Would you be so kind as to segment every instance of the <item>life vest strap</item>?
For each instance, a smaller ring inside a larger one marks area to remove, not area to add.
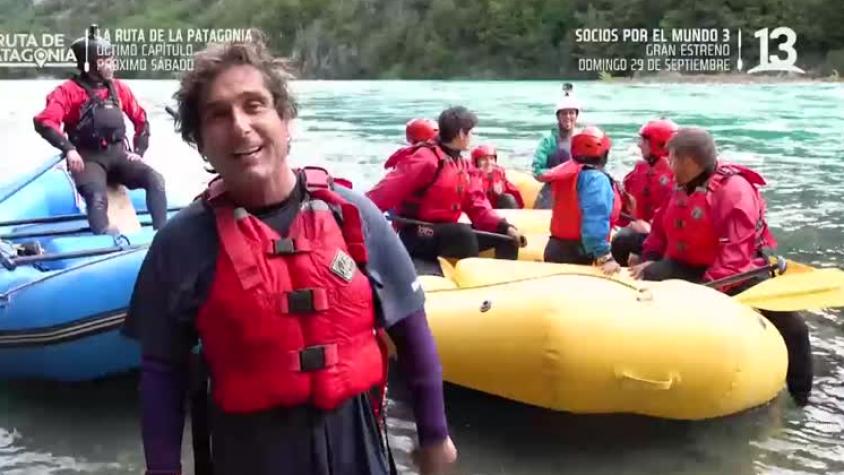
[[[339,360],[337,344],[327,344],[307,347],[298,351],[290,352],[289,364],[290,363],[289,369],[293,371],[306,372],[318,371],[335,366]]]
[[[299,289],[281,294],[279,303],[280,309],[283,314],[296,314],[303,315],[327,310],[329,307],[327,294],[325,288],[307,288],[303,289]]]

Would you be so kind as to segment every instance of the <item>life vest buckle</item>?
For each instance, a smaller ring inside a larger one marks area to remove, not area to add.
[[[300,252],[307,252],[312,250],[312,247],[308,241],[304,239],[299,239],[284,238],[280,239],[274,240],[268,252],[271,255],[288,255]]]
[[[280,305],[282,314],[309,314],[328,309],[328,302],[326,290],[322,288],[308,288],[306,289],[300,289],[282,294]]]
[[[327,345],[318,345],[305,348],[298,352],[299,371],[304,372],[312,372],[328,368],[336,365],[338,360],[337,347],[334,343]]]

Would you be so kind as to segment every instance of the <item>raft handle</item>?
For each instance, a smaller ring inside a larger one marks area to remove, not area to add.
[[[671,373],[666,380],[654,380],[634,375],[631,371],[625,370],[616,370],[616,377],[622,380],[622,385],[631,389],[644,386],[644,388],[665,391],[671,389],[671,388],[675,382],[679,382],[680,378],[678,374],[674,373]]]

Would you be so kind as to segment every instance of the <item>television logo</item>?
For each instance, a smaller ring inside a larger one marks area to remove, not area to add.
[[[792,28],[781,26],[769,31],[767,27],[755,31],[753,36],[759,39],[759,64],[746,72],[750,74],[766,72],[791,72],[805,75],[805,71],[795,65],[798,55],[794,48],[797,36]],[[739,30],[738,41],[738,55],[737,68],[742,71],[741,46],[741,30]],[[778,46],[778,54],[769,54],[769,40],[774,40],[774,44]],[[783,58],[780,53],[785,53]]]

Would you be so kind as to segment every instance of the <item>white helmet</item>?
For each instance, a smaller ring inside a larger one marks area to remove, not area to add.
[[[555,114],[562,110],[571,109],[577,110],[578,114],[582,111],[582,107],[579,101],[572,95],[566,94],[557,102],[555,110]]]
[[[573,93],[573,86],[569,83],[564,83],[563,88],[564,96],[556,103],[555,114],[560,112],[562,110],[571,109],[575,110],[579,113],[582,112],[582,107],[580,101],[577,100]]]

